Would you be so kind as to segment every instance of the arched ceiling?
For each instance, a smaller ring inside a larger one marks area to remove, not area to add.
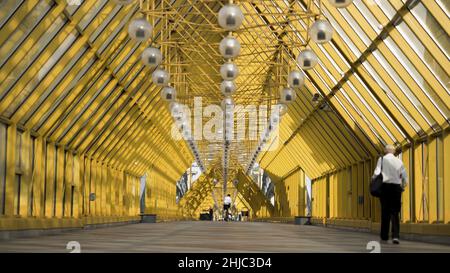
[[[205,0],[136,1],[133,5],[119,6],[110,1],[16,0],[0,2],[0,117],[3,122],[13,124],[76,152],[87,155],[132,173],[143,174],[152,166],[169,168],[176,180],[194,160],[185,143],[171,138],[172,120],[167,105],[159,96],[160,89],[151,83],[152,71],[141,63],[140,56],[147,45],[161,47],[164,55],[163,65],[170,73],[180,101],[192,107],[195,96],[203,98],[203,105],[221,102],[219,66],[224,62],[218,51],[218,43],[227,34],[217,26],[217,14],[225,1]],[[309,44],[320,59],[315,69],[306,71],[306,86],[297,92],[297,100],[291,104],[281,123],[278,150],[260,154],[261,166],[280,177],[299,164],[312,179],[323,173],[376,155],[385,143],[405,145],[448,129],[450,116],[449,55],[449,2],[444,0],[428,1],[400,0],[356,0],[347,9],[337,9],[322,0],[321,9],[335,30],[332,42],[323,45]],[[279,87],[286,85],[286,76],[296,65],[295,59],[305,42],[309,18],[306,11],[318,13],[318,1],[243,0],[237,2],[246,16],[243,25],[235,34],[242,46],[241,54],[235,61],[242,73],[236,81],[238,89],[234,98],[237,104],[277,104]],[[154,26],[153,39],[150,43],[134,43],[127,35],[128,22],[140,13],[141,6]],[[257,141],[245,141],[233,144],[231,151],[232,167],[239,168],[239,163],[248,162]],[[199,141],[200,153],[209,168],[220,163],[222,145],[211,146],[205,141]],[[319,96],[317,103],[311,100],[316,92]]]

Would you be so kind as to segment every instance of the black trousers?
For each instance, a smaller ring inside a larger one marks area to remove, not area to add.
[[[382,188],[382,193],[380,198],[381,204],[381,229],[380,236],[382,240],[389,240],[389,228],[392,220],[392,238],[399,238],[400,226],[400,221],[399,216],[401,208],[401,199],[402,189],[400,185],[396,184],[383,183]]]

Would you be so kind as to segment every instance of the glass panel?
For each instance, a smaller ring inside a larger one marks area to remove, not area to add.
[[[7,126],[2,123],[0,123],[0,215],[4,214],[5,195],[6,175],[6,153],[7,147],[6,143],[7,139]]]
[[[338,9],[341,14],[345,19],[350,27],[355,31],[359,38],[363,41],[366,46],[368,46],[371,44],[371,40],[356,21],[355,20],[349,13],[347,10],[348,9]],[[327,16],[327,18],[330,17],[332,16]]]
[[[346,47],[349,48],[354,55],[353,60],[357,58],[361,55],[361,51],[358,48],[349,37],[342,28],[339,23],[335,20],[333,16],[330,16],[327,12],[327,18],[332,25],[335,31],[335,35],[338,37],[338,41],[343,40],[345,44]],[[347,51],[346,53],[351,53]]]
[[[388,18],[388,20],[390,20],[395,16],[396,12],[396,11],[389,3],[389,1],[383,0],[371,0],[367,2],[375,2],[374,4],[378,5]]]
[[[59,105],[61,101],[68,93],[78,82],[80,78],[80,71],[72,71],[72,73],[79,73],[75,77],[70,83],[64,90],[61,95],[57,97],[52,95],[57,85],[59,85],[63,79],[69,72],[78,61],[80,60],[87,50],[87,46],[84,46],[72,59],[65,67],[57,76],[52,83],[39,98],[37,102],[33,104],[33,107],[25,117],[27,120],[29,116],[35,113],[35,112],[42,104],[46,100],[51,96],[53,101],[52,106],[49,111],[48,109],[44,115],[44,119],[48,118],[52,114],[53,114],[56,109]],[[38,123],[38,127],[40,127],[40,123]]]
[[[27,69],[42,53],[46,47],[58,33],[60,29],[64,26],[66,20],[61,17],[58,17],[31,49],[23,58],[19,64],[16,67],[9,75],[7,79],[2,83],[0,85],[0,99],[9,92],[9,91],[19,78],[25,73]]]
[[[66,6],[66,10],[71,17],[80,7],[85,1],[83,0],[67,0],[68,5]]]
[[[78,36],[78,32],[76,31],[72,31],[60,45],[58,48],[47,61],[42,67],[39,71],[38,76],[38,81],[41,81],[48,73],[54,66],[57,63],[64,53],[66,53],[75,41]]]
[[[16,109],[18,105],[22,103],[35,89],[60,59],[68,50],[69,48],[75,41],[78,36],[78,32],[74,31],[68,35],[66,39],[62,42],[56,51],[50,56],[46,62],[41,68],[37,74],[22,91],[19,95],[14,101],[7,109],[4,114],[9,118],[13,113],[14,109]]]
[[[436,197],[437,195],[437,220],[439,221],[443,221],[444,219],[444,180],[443,173],[444,175],[443,167],[444,163],[443,156],[444,150],[443,145],[443,141],[442,137],[437,137],[436,142],[436,162],[437,184],[437,189],[436,187],[437,192]]]
[[[402,22],[397,26],[397,28],[404,38],[419,57],[430,70],[436,77],[441,84],[446,90],[450,96],[450,78],[448,75],[436,61],[432,54],[427,50],[423,44],[418,38],[411,30],[406,23]]]
[[[4,65],[4,64],[9,58],[19,47],[28,35],[29,35],[51,8],[47,1],[40,1],[34,8],[20,23],[14,31],[8,38],[5,42],[1,47],[0,50],[2,53],[0,56],[0,67]],[[2,5],[2,3],[6,1],[0,1],[0,10]]]
[[[345,84],[350,88],[346,88],[346,90],[352,90],[359,100],[360,104],[361,102],[363,106],[362,108],[363,110],[367,110],[378,123],[391,139],[391,140],[395,142],[395,137],[393,137],[391,133],[386,127],[379,117],[373,110],[367,102],[356,89],[350,81]],[[364,119],[366,117],[365,113],[364,115]],[[371,125],[375,125],[377,124],[373,124]]]
[[[93,7],[90,8],[90,9],[79,23],[80,24],[78,24],[81,29],[81,30],[85,30],[89,24],[95,17],[103,7],[105,4],[106,0],[101,0],[103,1],[96,1],[96,2]]]
[[[105,77],[100,77],[100,80],[104,80],[104,81],[98,90],[94,91],[96,93],[91,96],[89,101],[79,110],[77,115],[76,116],[67,127],[62,134],[63,137],[70,129],[71,129],[73,125],[77,123],[81,117],[85,114],[90,107],[92,107],[93,102],[96,100],[99,95],[112,79],[110,75],[106,80],[102,79]],[[90,88],[85,91],[87,92],[93,87],[91,86]],[[80,104],[77,109],[79,109],[82,105]],[[92,82],[92,84],[96,84],[96,82]],[[83,94],[84,95],[87,93]]]
[[[450,14],[450,1],[446,0],[436,0],[437,3],[447,15],[448,17]]]
[[[72,82],[58,99],[55,103],[51,110],[46,113],[41,119],[38,123],[36,127],[33,128],[37,130],[42,126],[45,121],[50,115],[60,104],[73,89],[79,81],[87,72],[95,62],[95,57],[93,57],[80,71]]]
[[[436,94],[414,66],[395,43],[391,37],[387,37],[384,42],[388,47],[391,51],[402,64],[412,78],[421,88],[434,105],[444,117],[450,117],[449,113],[446,106],[442,101],[440,97]]]
[[[128,13],[125,17],[120,23],[114,30],[114,31],[109,34],[111,35],[108,35],[107,39],[104,40],[99,48],[98,53],[101,54],[102,54],[105,49],[109,46],[112,41],[116,39],[117,35],[124,29],[125,24],[129,22],[130,19],[133,15],[133,13]],[[155,21],[159,23],[159,19]],[[154,24],[157,25],[157,23]]]
[[[399,88],[411,102],[422,115],[431,128],[434,122],[430,116],[426,109],[420,102],[415,95],[403,81],[397,73],[395,69],[391,66],[385,58],[380,52],[379,50],[374,50],[373,54],[378,61],[389,74]],[[428,128],[422,128],[425,130]]]
[[[392,102],[403,115],[405,119],[409,121],[411,126],[413,127],[416,132],[420,132],[421,128],[415,121],[404,106],[392,92],[375,70],[370,64],[368,61],[364,61],[366,62],[363,62],[363,67],[367,70],[367,74],[371,76],[377,82],[381,89],[382,89]]]
[[[0,28],[4,27],[3,26],[15,12],[17,10],[24,0],[4,0],[0,1]]]
[[[357,106],[356,106],[346,92],[342,87],[339,91],[347,101],[348,105],[349,103],[350,105],[358,115],[366,124],[370,129],[375,136],[376,136],[378,140],[384,144],[387,142],[384,142],[382,137],[378,134],[377,130],[373,127],[373,124],[371,124]],[[347,107],[343,106],[345,110],[345,108]]]
[[[372,13],[367,7],[365,3],[371,4],[369,3],[371,2],[361,1],[354,1],[353,3],[355,6],[361,13],[369,23],[377,34],[381,33],[382,28],[382,24],[380,28],[380,22]]]
[[[137,50],[140,44],[139,43],[135,43],[133,47],[131,48],[126,56],[124,56],[120,62],[114,70],[113,74],[117,74],[118,72],[122,67],[129,59],[132,55],[136,54],[136,50]]]
[[[386,110],[380,103],[369,89],[367,86],[358,75],[359,74],[354,74],[355,77],[358,81],[364,88],[364,90],[373,100],[377,105],[379,108],[387,117],[391,122],[391,123],[403,137],[404,138],[406,138],[406,136],[401,130],[398,126],[397,124],[392,118]],[[358,92],[362,92],[362,90],[357,90]]]
[[[430,35],[447,57],[450,58],[450,40],[445,30],[441,26],[440,24],[435,18],[419,0],[418,3],[411,11],[415,18],[419,21],[421,26],[425,28],[426,32]],[[448,24],[448,19],[447,22]],[[443,23],[445,22],[440,22]]]
[[[100,34],[104,31],[110,32],[111,31],[110,29],[106,29],[112,20],[116,19],[116,14],[120,11],[121,7],[120,6],[116,6],[108,15],[103,21],[97,28],[93,33],[89,39],[91,42],[95,41]],[[128,16],[125,16],[125,18],[128,18]],[[129,21],[125,22],[128,23],[128,22]]]

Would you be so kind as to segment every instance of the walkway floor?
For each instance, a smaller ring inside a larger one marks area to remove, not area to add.
[[[365,248],[368,242],[379,239],[375,234],[356,232],[313,226],[302,226],[287,224],[251,222],[213,222],[197,221],[195,222],[172,222],[152,224],[138,224],[69,232],[53,235],[29,238],[24,238],[0,242],[0,252],[71,252],[65,248],[69,241],[77,241],[81,244],[81,252],[371,252]],[[400,245],[386,244],[381,245],[381,252],[450,252],[450,246],[408,241],[403,240]]]

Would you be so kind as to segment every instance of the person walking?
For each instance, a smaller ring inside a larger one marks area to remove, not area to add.
[[[229,220],[229,210],[231,206],[232,201],[231,196],[229,193],[224,199],[224,206],[223,204],[224,212],[224,220],[227,221]]]
[[[210,221],[213,221],[213,210],[211,206],[209,209],[209,215]]]
[[[381,188],[381,194],[380,198],[381,206],[381,225],[380,236],[383,243],[387,242],[389,238],[389,228],[392,221],[392,242],[399,245],[400,221],[399,216],[401,208],[401,195],[408,183],[406,170],[402,161],[394,155],[395,151],[395,147],[392,145],[386,145],[385,150],[385,155],[379,158],[377,165],[374,171],[374,177],[382,173],[383,181]]]

